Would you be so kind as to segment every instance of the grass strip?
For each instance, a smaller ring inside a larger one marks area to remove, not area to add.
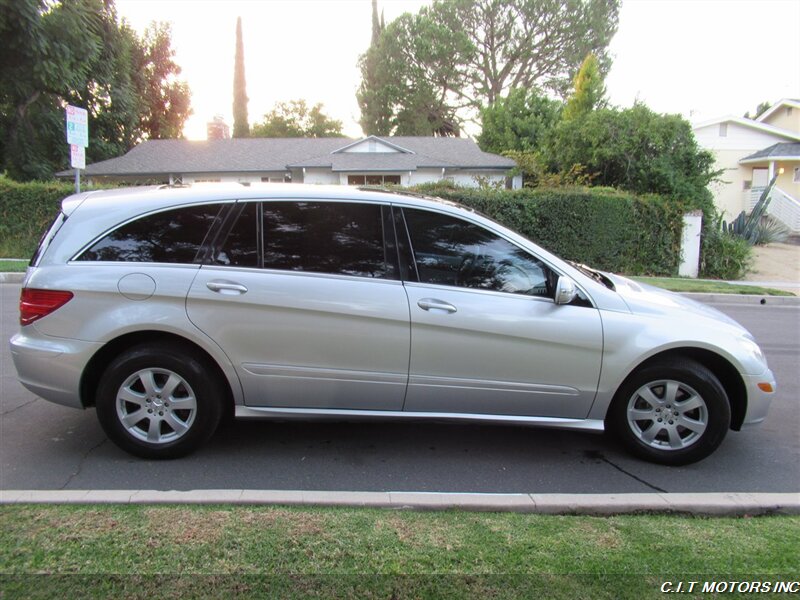
[[[718,293],[745,295],[792,296],[791,292],[758,286],[731,284],[723,281],[711,280],[702,280],[683,278],[663,278],[653,277],[631,276],[630,279],[674,292]]]
[[[74,591],[79,597],[180,598],[271,596],[306,598],[427,598],[458,597],[639,598],[658,597],[665,581],[797,581],[800,577],[800,517],[708,518],[657,515],[600,517],[530,515],[510,513],[422,512],[340,508],[193,506],[57,506],[15,505],[0,507],[0,597],[71,597]]]
[[[28,265],[28,261],[8,261],[0,260],[0,272],[25,272]]]

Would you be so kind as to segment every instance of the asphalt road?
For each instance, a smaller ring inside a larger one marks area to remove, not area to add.
[[[714,304],[750,329],[765,352],[780,386],[766,422],[756,428],[730,433],[717,453],[697,464],[684,467],[661,467],[630,458],[604,436],[515,427],[433,423],[304,423],[235,422],[223,427],[204,448],[187,458],[169,462],[147,461],[128,456],[106,439],[92,410],[81,411],[60,407],[35,397],[18,383],[6,341],[17,329],[19,285],[1,284],[0,293],[0,489],[237,489],[547,493],[715,492],[800,492],[800,306]]]

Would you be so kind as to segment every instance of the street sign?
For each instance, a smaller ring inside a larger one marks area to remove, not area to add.
[[[85,169],[85,147],[75,144],[70,144],[71,167],[77,169]]]
[[[77,145],[83,147],[89,146],[88,135],[88,112],[82,108],[69,105],[66,107],[67,142],[72,145]]]

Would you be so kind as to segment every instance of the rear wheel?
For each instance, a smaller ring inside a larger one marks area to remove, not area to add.
[[[178,344],[161,344],[157,346],[139,345],[125,352],[113,360],[100,379],[96,400],[97,414],[103,429],[112,441],[125,451],[144,458],[174,458],[186,455],[208,440],[216,429],[220,419],[225,396],[222,386],[202,357]]]
[[[722,442],[730,426],[730,406],[725,390],[713,373],[699,363],[686,359],[677,359],[648,365],[633,374],[619,389],[607,416],[606,425],[631,452],[647,460],[665,465],[681,465],[698,461],[712,453]]]

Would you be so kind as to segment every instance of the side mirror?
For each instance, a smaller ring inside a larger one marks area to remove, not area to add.
[[[555,294],[555,305],[566,305],[571,303],[577,296],[577,288],[573,280],[566,276],[561,275],[557,282]]]

